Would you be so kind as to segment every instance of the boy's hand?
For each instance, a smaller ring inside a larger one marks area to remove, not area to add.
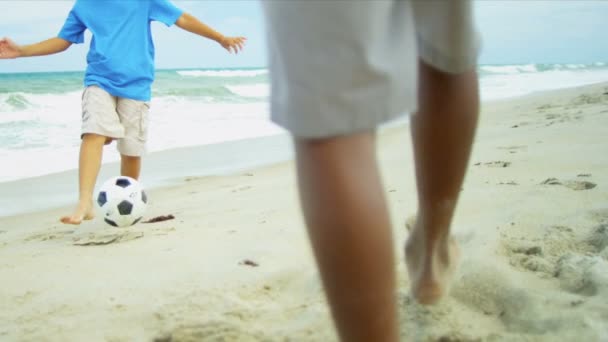
[[[221,46],[229,52],[232,53],[237,53],[242,50],[243,46],[248,38],[242,37],[224,37],[220,42]]]
[[[21,51],[20,47],[11,40],[10,39],[5,37],[5,38],[0,39],[0,59],[13,59],[21,56]]]

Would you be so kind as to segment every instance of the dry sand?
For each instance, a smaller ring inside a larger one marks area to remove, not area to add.
[[[59,224],[57,218],[72,208],[68,207],[0,218],[0,341],[331,341],[336,339],[300,215],[292,161],[225,176],[188,177],[175,186],[149,190],[151,201],[146,218],[172,214],[176,219],[121,229],[109,229],[96,219],[76,228]],[[608,83],[579,88],[562,90],[484,104],[476,143],[453,229],[462,246],[463,261],[451,295],[434,307],[419,306],[410,298],[404,262],[398,264],[401,340],[407,341],[608,341],[608,117]],[[395,232],[395,253],[402,262],[402,243],[407,236],[406,221],[417,211],[409,133],[406,125],[385,129],[380,137],[380,159]]]

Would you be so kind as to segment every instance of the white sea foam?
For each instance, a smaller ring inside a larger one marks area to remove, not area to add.
[[[604,82],[608,80],[608,69],[603,69],[595,70],[554,70],[532,73],[518,73],[498,75],[487,75],[480,78],[481,99],[485,100],[500,99],[529,94],[534,92],[564,88],[580,86],[593,83]]]
[[[266,102],[235,104],[210,103],[202,104],[197,104],[191,101],[184,101],[177,103],[165,102],[162,98],[152,102],[149,138],[149,150],[158,151],[178,147],[209,144],[248,138],[280,134],[285,132],[268,120],[268,106]]]
[[[47,111],[54,111],[53,115],[46,118],[50,121],[54,121],[57,117],[57,115],[62,116],[67,114],[75,108],[79,110],[80,106],[81,91],[76,92],[71,92],[60,94],[37,94],[17,92],[14,93],[0,94],[0,123],[18,120],[27,120],[32,116],[44,118],[43,112]]]
[[[255,69],[253,70],[187,70],[177,71],[178,75],[189,77],[253,77],[267,74],[269,70],[263,69]]]
[[[538,70],[535,64],[528,64],[524,65],[496,65],[481,66],[479,71],[492,74],[500,74],[504,75],[524,73],[530,73],[539,71]]]
[[[268,120],[268,103],[264,102],[237,104],[213,103],[204,103],[172,97],[153,99],[151,104],[148,147],[150,152],[188,146],[209,144],[286,133]],[[57,117],[63,117],[62,125],[45,123],[19,130],[18,135],[10,144],[5,136],[0,153],[1,163],[15,167],[0,169],[0,182],[10,180],[75,168],[77,164],[80,126],[80,118],[77,111],[72,111],[70,118],[64,114]],[[116,161],[119,157],[113,144],[104,154],[104,162]],[[62,113],[58,112],[45,114],[51,116]],[[1,117],[7,113],[0,113]]]

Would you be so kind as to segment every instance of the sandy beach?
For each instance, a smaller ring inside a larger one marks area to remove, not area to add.
[[[57,218],[73,209],[71,205],[0,218],[0,341],[335,341],[336,339],[299,210],[293,162],[288,161],[227,174],[203,175],[196,172],[201,152],[200,148],[174,150],[156,157],[156,178],[163,174],[161,166],[185,159],[190,175],[170,180],[170,186],[148,188],[150,203],[145,219],[172,214],[175,219],[154,223],[142,223],[127,229],[110,228],[97,219],[76,227],[61,225]],[[608,83],[547,92],[483,104],[480,124],[453,229],[464,255],[451,295],[435,307],[420,306],[411,299],[401,246],[407,237],[407,224],[417,208],[409,129],[405,123],[385,129],[379,137],[379,155],[393,223],[398,270],[401,335],[403,341],[608,341]],[[75,198],[75,180],[74,173],[41,177],[35,181],[42,185],[52,181]],[[25,180],[0,185],[3,203],[28,201],[19,190]]]

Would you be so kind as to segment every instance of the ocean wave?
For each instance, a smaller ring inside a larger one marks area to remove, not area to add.
[[[480,87],[482,100],[488,100],[518,96],[528,94],[535,92],[563,88],[576,87],[594,83],[605,82],[608,80],[608,68],[604,68],[598,67],[594,68],[582,67],[579,65],[568,65],[564,64],[553,68],[549,70],[532,73],[504,74],[488,74],[480,76]]]
[[[21,110],[28,109],[31,105],[30,101],[27,100],[27,95],[23,93],[10,93],[6,94],[0,94],[0,112],[11,112]]]
[[[511,75],[555,71],[579,71],[603,69],[607,66],[605,62],[598,62],[589,64],[577,63],[569,63],[571,64],[564,63],[546,64],[542,63],[534,64],[524,64],[502,65],[480,65],[479,70],[481,75]]]
[[[256,69],[254,70],[188,70],[176,71],[180,76],[189,77],[250,77],[254,77],[268,74],[268,69]]]
[[[188,100],[192,100],[206,102],[215,102],[238,103],[245,101],[249,101],[253,98],[265,98],[269,96],[269,85],[266,83],[254,83],[252,84],[214,85],[194,87],[184,87],[160,88],[154,90],[153,98],[161,97],[176,102]]]
[[[80,107],[80,98],[83,91],[71,91],[59,94],[51,93],[42,94],[22,92],[0,93],[0,113],[18,112],[38,109],[42,108],[47,109],[67,108],[71,110],[76,107],[76,108]]]
[[[224,86],[218,86],[187,87],[171,87],[161,88],[155,89],[153,93],[153,97],[174,97],[179,98],[183,97],[194,98],[198,97],[201,98],[207,98],[215,100],[226,99],[235,96],[229,89]]]
[[[488,65],[480,66],[481,73],[496,74],[514,74],[530,72],[537,72],[538,70],[535,64],[527,64],[523,65]]]
[[[80,92],[71,92],[63,94],[42,94],[16,93],[0,94],[0,132],[0,136],[14,135],[21,131],[27,131],[38,126],[43,127],[70,127],[79,125],[81,114]],[[48,133],[43,130],[41,134],[45,135]]]

